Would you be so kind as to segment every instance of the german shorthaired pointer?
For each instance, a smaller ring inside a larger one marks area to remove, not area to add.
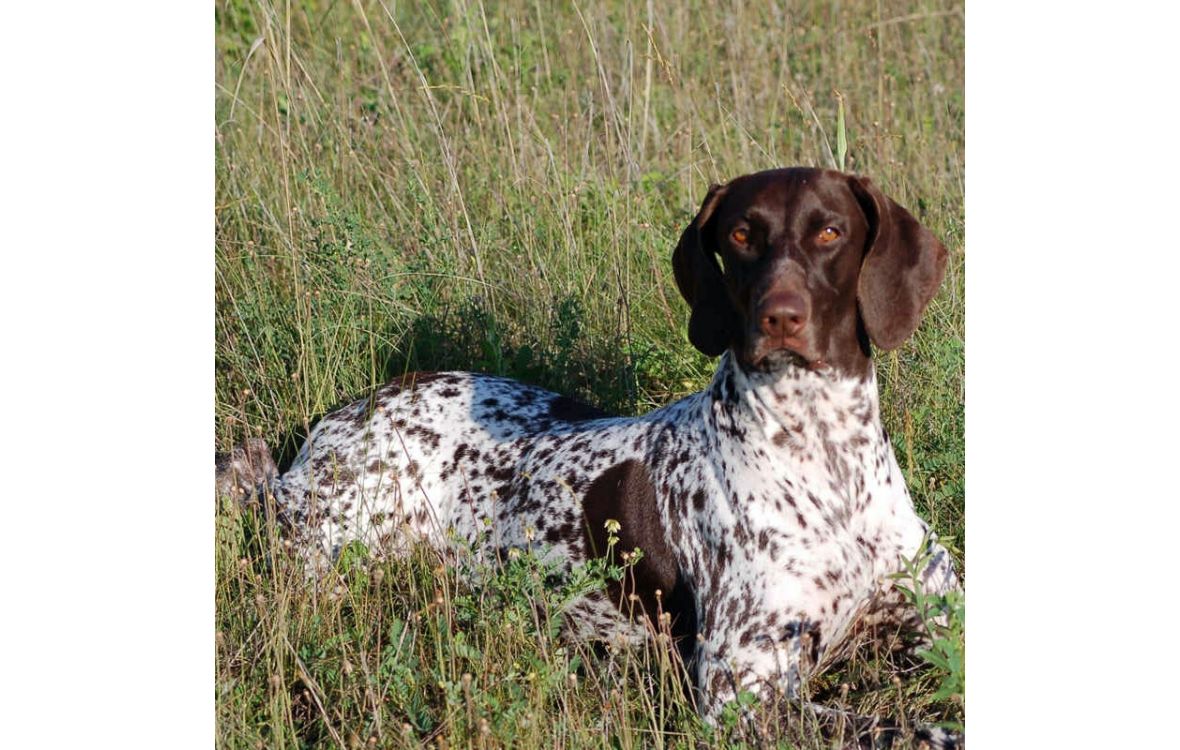
[[[414,538],[445,548],[452,533],[490,559],[510,548],[527,548],[568,568],[605,553],[608,519],[618,521],[618,549],[644,551],[633,572],[635,590],[595,592],[574,603],[568,621],[579,636],[643,640],[651,629],[622,610],[635,601],[654,620],[661,611],[692,653],[702,712],[712,721],[738,691],[749,690],[764,698],[797,696],[801,679],[839,657],[854,625],[905,619],[890,576],[925,552],[924,587],[937,593],[959,586],[948,555],[916,513],[881,421],[870,343],[890,350],[909,338],[943,277],[947,252],[928,230],[866,179],[826,170],[795,168],[756,173],[711,188],[673,253],[675,281],[691,308],[688,338],[704,354],[722,358],[709,388],[639,418],[616,418],[551,392],[498,377],[463,373],[413,374],[321,419],[287,473],[273,480],[273,463],[254,445],[236,455],[239,473],[267,483],[311,571],[323,572],[346,543],[358,539],[374,550],[397,550]]]

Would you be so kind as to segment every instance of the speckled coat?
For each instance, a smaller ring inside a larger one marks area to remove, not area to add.
[[[449,529],[490,556],[515,548],[531,549],[571,566],[604,550],[606,519],[620,520],[620,549],[644,548],[637,576],[641,608],[675,616],[674,633],[697,638],[698,679],[710,713],[734,695],[734,687],[795,692],[800,675],[841,642],[855,620],[891,605],[889,576],[922,550],[929,528],[916,514],[880,421],[876,382],[793,368],[776,377],[745,373],[726,355],[710,388],[637,419],[610,418],[561,396],[505,379],[464,373],[421,374],[323,418],[288,472],[272,487],[279,503],[307,533],[303,549],[318,570],[348,542],[358,538],[377,550],[395,549],[414,537],[445,547]],[[623,614],[609,595],[600,593],[576,603],[569,619],[585,637],[644,637],[648,628]],[[934,544],[925,582],[935,590],[957,585],[947,554]],[[647,532],[653,519],[665,538],[641,539]]]

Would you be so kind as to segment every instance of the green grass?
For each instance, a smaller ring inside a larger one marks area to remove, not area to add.
[[[257,433],[288,459],[322,413],[409,369],[457,369],[500,373],[542,385],[624,414],[637,414],[703,387],[715,366],[685,341],[687,310],[671,277],[670,252],[709,184],[763,168],[796,164],[845,167],[867,175],[947,242],[949,273],[918,334],[898,352],[878,357],[885,420],[917,504],[963,564],[963,23],[960,3],[794,3],[782,10],[758,3],[552,3],[529,0],[390,3],[326,1],[295,4],[219,0],[216,7],[216,431],[219,450]],[[738,738],[699,725],[680,690],[675,665],[660,647],[603,653],[553,637],[565,592],[545,590],[533,560],[519,560],[475,590],[467,587],[429,550],[398,561],[350,560],[340,592],[311,592],[270,547],[281,543],[254,517],[223,503],[217,510],[217,741],[224,747],[376,746],[655,747],[721,744]],[[830,705],[915,720],[962,722],[961,684],[950,665],[914,672],[911,660],[867,649],[811,686]],[[961,618],[933,660],[961,660]],[[788,734],[796,747],[825,746],[805,720]],[[841,100],[846,138],[837,135]]]

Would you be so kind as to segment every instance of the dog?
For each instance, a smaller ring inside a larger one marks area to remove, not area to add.
[[[689,306],[688,340],[704,354],[721,359],[709,388],[640,417],[620,418],[555,393],[500,377],[454,372],[412,374],[322,418],[287,471],[279,476],[264,449],[250,445],[225,464],[239,467],[227,486],[266,487],[312,576],[324,573],[345,544],[359,540],[373,550],[397,552],[415,539],[444,549],[458,541],[490,560],[525,548],[566,571],[617,550],[643,550],[627,579],[574,601],[567,617],[575,637],[643,641],[661,617],[690,658],[702,714],[711,722],[743,690],[766,700],[797,698],[806,677],[843,656],[854,628],[875,624],[918,625],[891,577],[918,555],[925,560],[919,579],[927,592],[944,593],[960,586],[949,555],[917,514],[882,424],[871,348],[895,349],[913,333],[944,275],[948,252],[929,230],[864,177],[807,167],[753,173],[711,188],[672,254],[675,283]]]

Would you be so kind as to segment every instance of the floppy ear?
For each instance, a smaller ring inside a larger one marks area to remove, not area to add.
[[[728,348],[738,329],[737,314],[727,296],[720,266],[716,257],[711,228],[708,223],[728,189],[728,185],[712,185],[697,215],[684,231],[673,255],[673,267],[676,283],[682,295],[691,307],[688,335],[690,342],[703,353],[709,356],[718,356]]]
[[[850,186],[868,220],[869,233],[858,285],[858,301],[862,318],[871,341],[880,349],[890,350],[899,346],[916,330],[925,307],[934,296],[945,273],[947,254],[945,247],[907,211],[885,195],[865,177],[850,177]]]

